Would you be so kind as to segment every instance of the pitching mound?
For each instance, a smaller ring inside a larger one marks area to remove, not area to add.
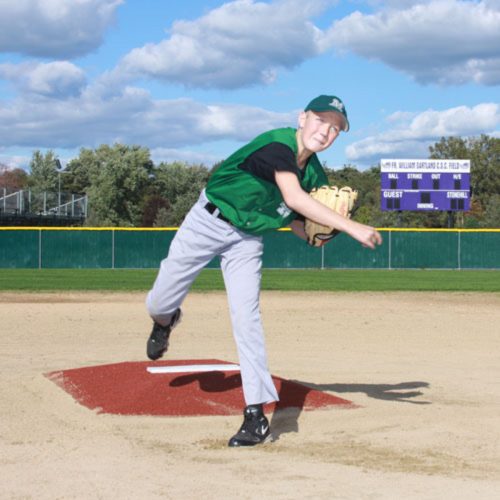
[[[161,362],[125,362],[51,372],[45,375],[66,391],[77,401],[84,406],[99,413],[127,415],[182,416],[217,415],[240,415],[244,404],[239,366],[223,361],[213,360],[172,360]],[[355,408],[352,402],[292,381],[273,376],[280,398],[280,402],[266,405],[266,411],[288,408],[299,408],[305,410],[311,410],[336,406],[344,408]]]

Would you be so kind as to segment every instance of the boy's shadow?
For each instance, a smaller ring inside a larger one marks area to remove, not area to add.
[[[426,388],[430,386],[427,382],[419,381],[413,382],[404,382],[397,384],[316,384],[305,382],[298,382],[306,385],[311,388],[321,391],[329,391],[337,393],[351,393],[360,392],[364,393],[369,397],[389,401],[395,401],[421,405],[432,404],[428,401],[414,401],[410,399],[423,395],[421,391],[412,390],[410,389]]]
[[[414,389],[430,387],[428,383],[419,381],[411,382],[404,382],[396,384],[316,384],[300,381],[294,381],[290,384],[282,384],[281,389],[279,394],[280,400],[276,405],[270,425],[273,431],[273,436],[275,440],[279,439],[280,435],[289,432],[298,432],[298,420],[304,406],[306,395],[310,390],[327,391],[337,393],[349,393],[360,392],[364,393],[369,397],[388,401],[403,402],[414,404],[432,404],[428,401],[414,401],[411,399],[422,395],[422,392]],[[299,404],[291,406],[288,404],[291,397]],[[297,393],[295,387],[301,387],[306,388]],[[293,390],[293,395],[288,393]]]
[[[200,389],[205,392],[225,392],[242,386],[241,377],[240,373],[227,376],[223,371],[213,371],[211,372],[195,373],[176,377],[168,384],[172,387],[178,387],[198,382]]]
[[[298,432],[298,419],[304,407],[308,393],[312,390],[337,393],[365,393],[368,397],[387,401],[402,402],[421,405],[432,404],[428,401],[415,401],[411,399],[422,395],[423,393],[416,389],[429,387],[429,383],[420,381],[410,382],[404,382],[396,384],[317,384],[300,381],[281,380],[279,395],[280,400],[274,405],[267,405],[266,410],[275,406],[270,424],[275,440],[279,439],[280,435],[289,432]],[[185,375],[177,377],[170,382],[170,387],[178,387],[198,382],[201,390],[207,392],[222,392],[231,390],[241,387],[241,375],[238,373],[227,376],[223,371],[210,372]]]

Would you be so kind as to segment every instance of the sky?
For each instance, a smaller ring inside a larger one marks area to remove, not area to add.
[[[297,125],[297,116],[312,98],[324,94],[339,96],[345,104],[352,129],[341,134],[332,147],[319,155],[328,167],[337,169],[349,163],[362,170],[378,164],[381,158],[428,158],[429,146],[448,136],[474,137],[484,134],[500,138],[500,0],[430,0],[426,1],[388,0],[237,0],[231,1],[97,0],[0,0],[0,164],[27,169],[34,150],[53,151],[65,166],[82,149],[117,143],[149,147],[154,163],[178,160],[210,167],[259,134],[273,128]]]

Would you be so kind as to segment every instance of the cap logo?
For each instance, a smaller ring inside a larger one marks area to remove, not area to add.
[[[342,111],[342,112],[344,111],[344,107],[343,103],[336,98],[334,98],[329,104],[329,106],[331,106]]]

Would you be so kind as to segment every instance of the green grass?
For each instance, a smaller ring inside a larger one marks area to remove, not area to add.
[[[500,292],[500,270],[470,270],[464,271],[440,270],[263,270],[262,290],[303,291],[459,291]],[[21,269],[0,269],[0,291],[145,291],[150,288],[156,276],[157,270],[43,269],[39,270]],[[211,291],[224,289],[221,271],[209,269],[202,272],[193,285],[192,291]]]

